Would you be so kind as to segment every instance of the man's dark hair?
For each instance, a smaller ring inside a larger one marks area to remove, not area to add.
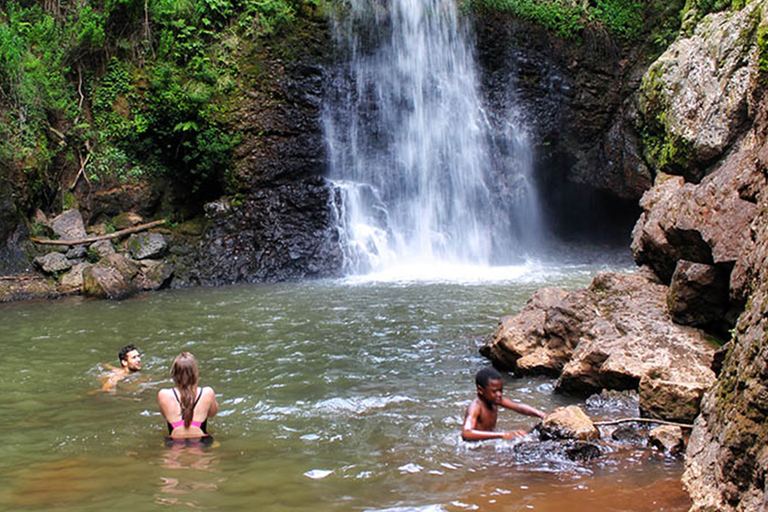
[[[498,371],[493,368],[488,367],[482,369],[477,372],[475,380],[477,386],[483,388],[487,386],[489,381],[494,380],[501,380],[502,378]]]
[[[127,358],[127,353],[133,350],[138,350],[136,346],[132,344],[129,344],[121,349],[118,354],[119,360],[124,362]]]

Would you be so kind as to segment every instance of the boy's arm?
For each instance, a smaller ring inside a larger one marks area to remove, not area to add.
[[[462,429],[462,439],[466,441],[477,441],[493,439],[502,439],[509,440],[526,434],[522,431],[516,431],[502,432],[482,430],[477,430],[477,421],[480,411],[480,405],[473,401],[468,408],[464,421]]]
[[[505,408],[513,410],[522,414],[532,416],[536,416],[543,419],[546,415],[545,413],[537,409],[527,405],[520,403],[513,402],[507,398],[503,397],[499,404],[501,406]]]

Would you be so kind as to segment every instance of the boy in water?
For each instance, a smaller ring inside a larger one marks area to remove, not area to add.
[[[500,373],[491,368],[483,368],[476,375],[477,395],[468,407],[464,419],[462,431],[462,438],[466,441],[476,441],[490,439],[502,439],[509,440],[526,435],[526,431],[520,430],[498,432],[494,430],[497,422],[498,406],[516,411],[522,414],[544,418],[545,413],[527,405],[515,403],[508,399],[503,397],[503,384]]]
[[[141,370],[141,357],[139,351],[135,346],[131,344],[124,347],[119,351],[118,356],[121,365],[120,369],[105,365],[111,372],[107,377],[101,389],[104,391],[109,391],[114,390],[118,382],[130,375]]]

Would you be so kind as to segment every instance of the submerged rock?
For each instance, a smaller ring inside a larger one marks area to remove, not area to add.
[[[675,455],[685,452],[685,441],[682,429],[677,426],[664,425],[653,429],[649,435],[649,441],[651,445],[663,452]]]
[[[562,439],[589,440],[598,439],[600,435],[599,431],[589,417],[584,413],[582,409],[576,406],[571,406],[557,409],[544,418],[536,428],[541,438],[546,440],[551,439]]]
[[[611,439],[620,443],[623,443],[639,445],[645,443],[646,436],[643,436],[635,426],[625,424],[618,427],[611,432]]]

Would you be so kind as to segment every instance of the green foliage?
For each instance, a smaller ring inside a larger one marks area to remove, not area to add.
[[[230,98],[237,95],[238,53],[261,38],[277,35],[293,26],[301,13],[321,7],[323,0],[94,0],[86,2],[47,3],[18,0],[0,2],[0,157],[24,171],[30,200],[44,207],[65,197],[59,192],[62,163],[76,169],[85,154],[92,154],[85,172],[91,181],[112,177],[123,181],[152,174],[168,174],[184,185],[181,189],[196,190],[218,182],[226,172],[238,138],[228,131],[224,122]]]
[[[579,41],[586,27],[603,29],[617,39],[624,42],[634,42],[643,37],[649,38],[655,44],[666,47],[678,32],[680,23],[679,14],[684,0],[665,1],[661,0],[590,0],[586,1],[564,0],[462,0],[462,6],[465,10],[472,9],[483,12],[504,12],[520,18],[530,20],[552,31],[562,38]],[[650,32],[650,37],[643,34]]]
[[[760,76],[759,78],[762,83],[768,82],[768,25],[761,25],[757,27],[757,44],[759,51],[759,72]]]
[[[729,10],[734,11],[740,10],[753,0],[687,0],[685,6],[682,11],[682,17],[688,20],[687,26],[691,28],[708,14],[718,12]]]
[[[592,17],[606,27],[611,34],[620,38],[630,41],[637,38],[643,26],[643,2],[636,0],[596,0],[596,5],[591,13]]]
[[[583,29],[588,13],[580,6],[568,0],[548,0],[544,1],[530,0],[467,0],[464,6],[482,9],[489,9],[508,13],[514,16],[533,21],[553,31],[561,37],[568,39],[577,39]]]

